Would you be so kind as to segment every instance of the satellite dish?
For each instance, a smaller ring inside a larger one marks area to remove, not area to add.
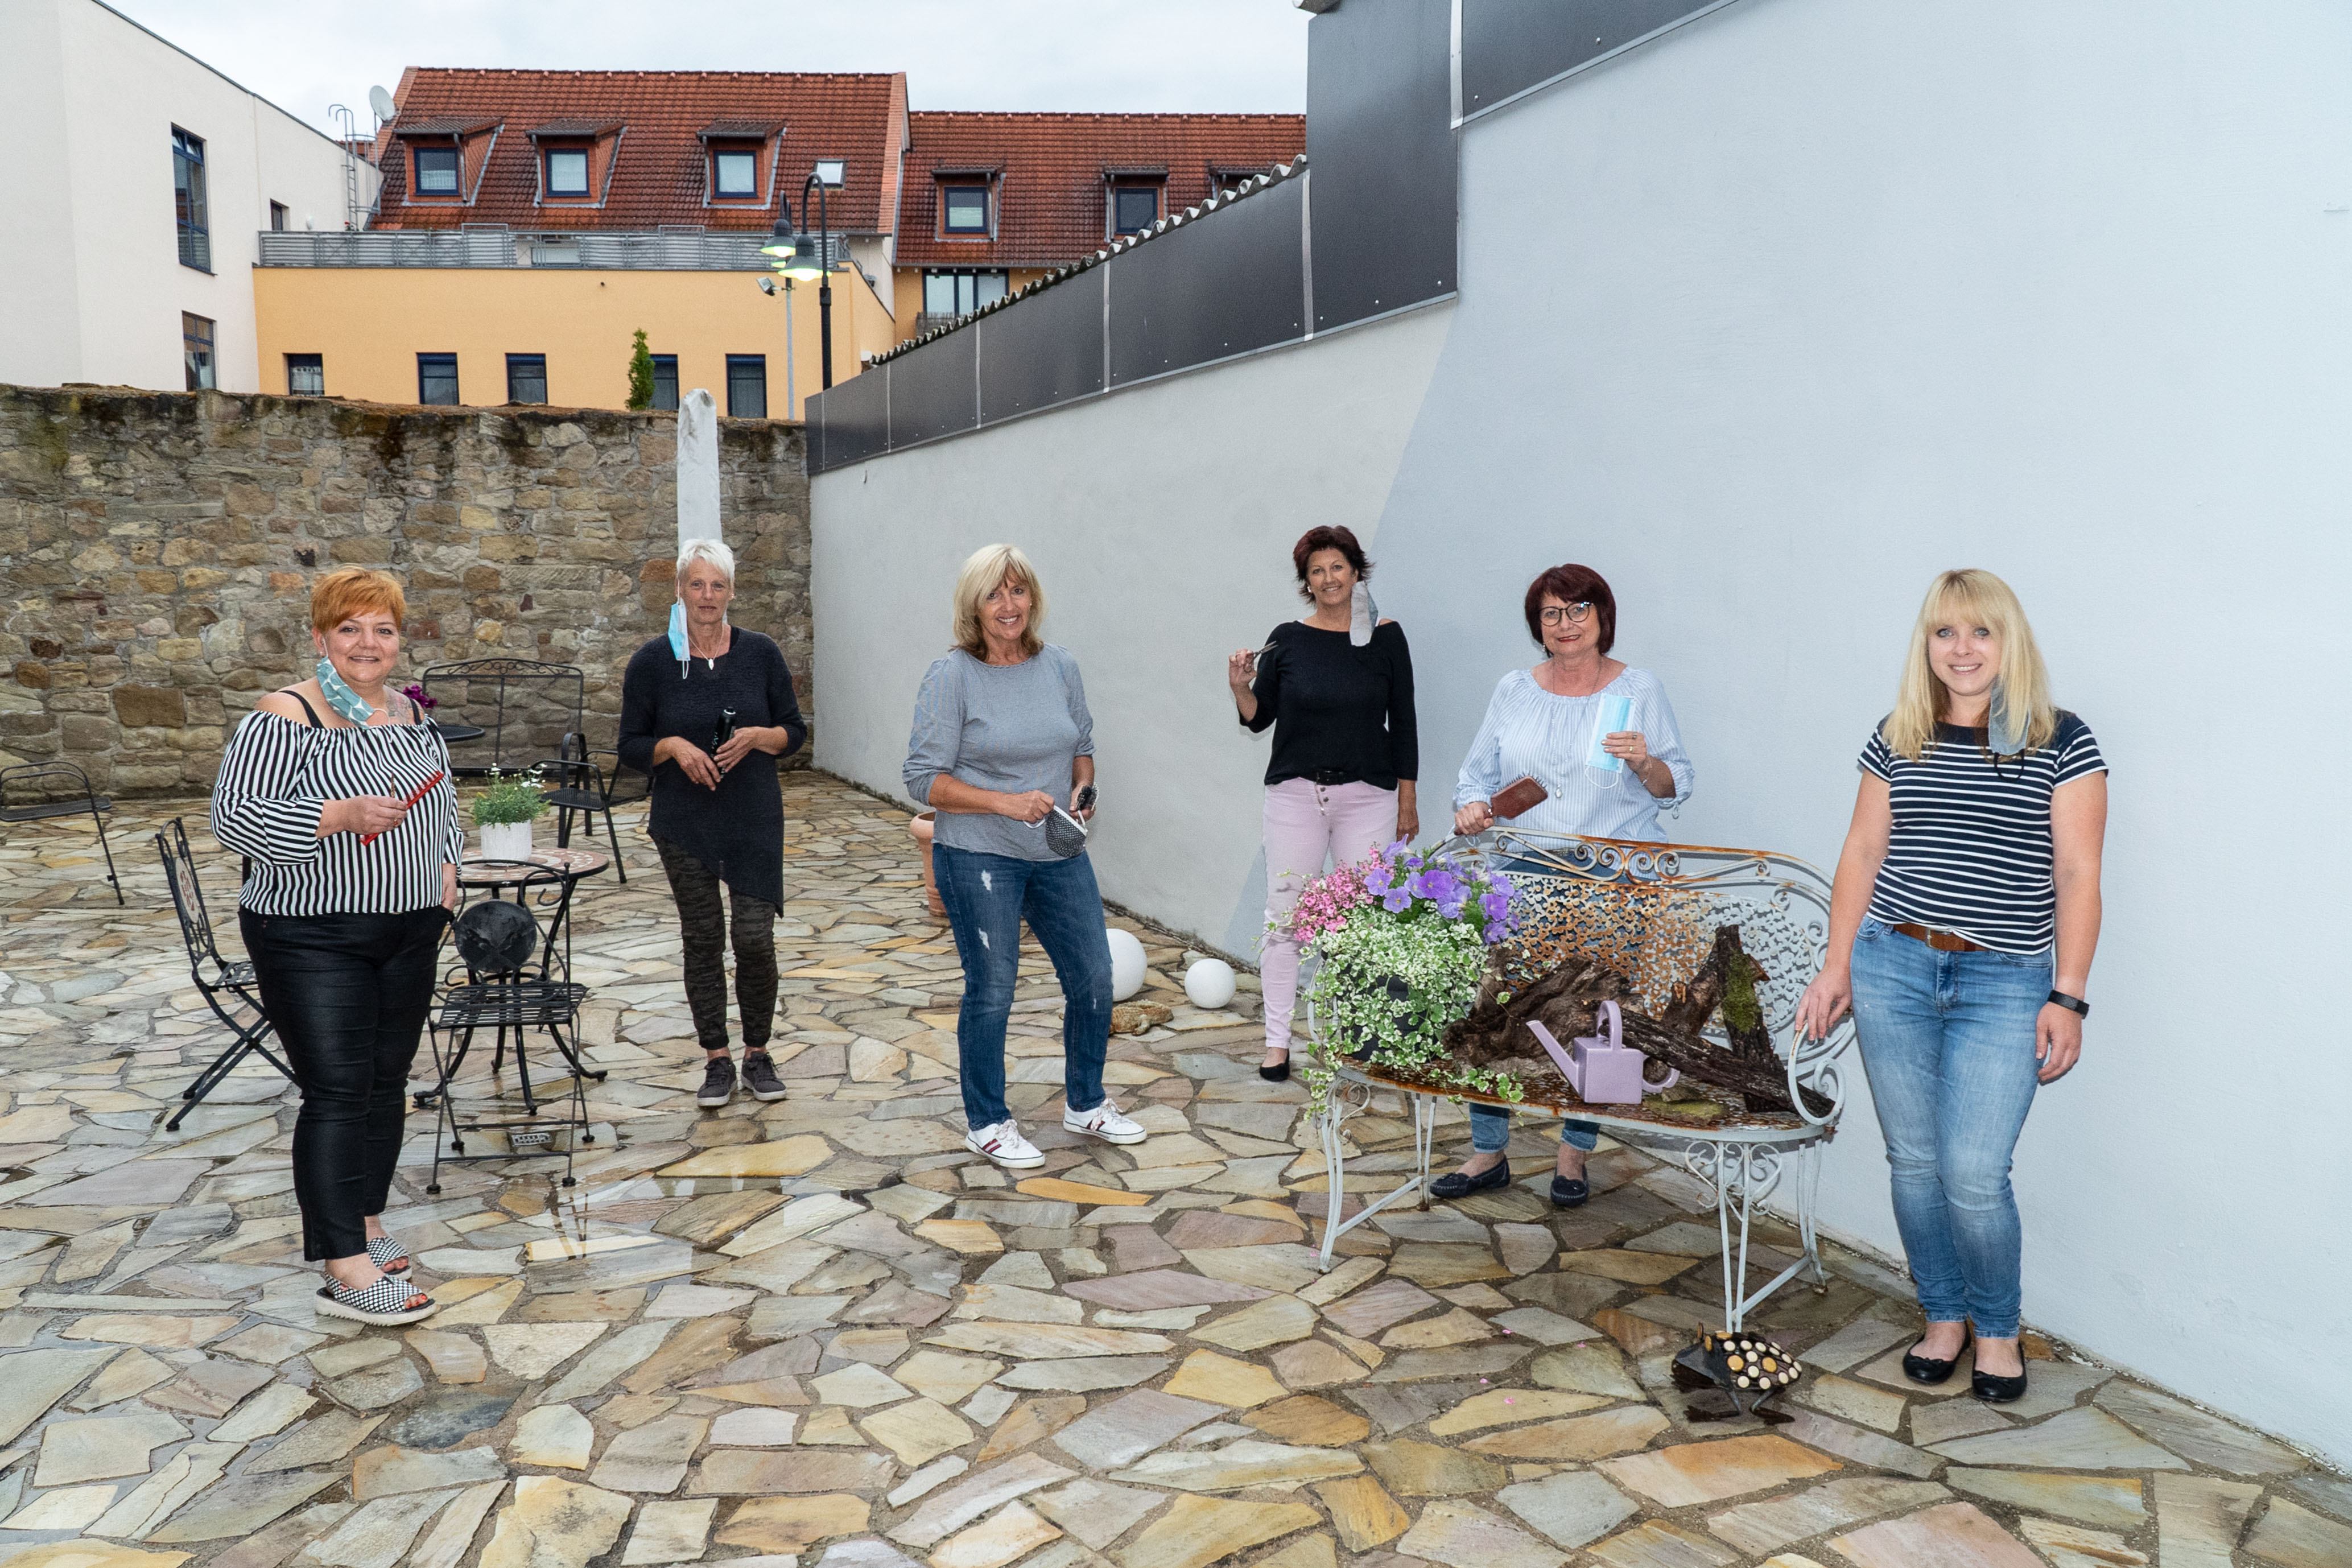
[[[369,100],[373,112],[379,122],[389,122],[397,117],[398,107],[389,91],[381,86],[374,86],[369,89]]]

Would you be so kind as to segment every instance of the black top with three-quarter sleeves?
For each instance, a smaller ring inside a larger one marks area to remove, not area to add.
[[[1327,784],[1361,781],[1392,791],[1401,780],[1418,780],[1418,748],[1411,655],[1402,626],[1392,622],[1377,626],[1368,645],[1357,647],[1347,631],[1327,631],[1293,619],[1274,628],[1252,688],[1258,700],[1257,717],[1242,721],[1254,732],[1276,729],[1265,784],[1303,777]]]

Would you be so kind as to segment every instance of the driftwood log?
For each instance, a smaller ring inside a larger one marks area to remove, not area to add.
[[[1561,1043],[1594,1034],[1598,1005],[1603,999],[1618,1002],[1623,1043],[1644,1052],[1660,1068],[1678,1070],[1687,1079],[1739,1093],[1750,1111],[1791,1111],[1785,1068],[1771,1045],[1756,987],[1766,975],[1742,950],[1737,926],[1719,927],[1710,954],[1658,1018],[1627,1005],[1631,989],[1623,976],[1595,961],[1577,957],[1534,979],[1523,980],[1508,973],[1499,949],[1492,956],[1476,1001],[1466,1016],[1449,1027],[1443,1040],[1452,1055],[1473,1066],[1500,1068],[1551,1066],[1527,1026],[1538,1021]],[[1717,1047],[1699,1034],[1718,1008],[1725,1014],[1732,1049]],[[1807,1089],[1806,1103],[1818,1115],[1832,1109],[1827,1099]]]

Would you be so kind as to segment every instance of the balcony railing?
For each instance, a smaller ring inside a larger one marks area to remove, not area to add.
[[[353,268],[503,268],[553,267],[589,269],[716,270],[766,271],[772,263],[760,252],[769,237],[759,232],[585,232],[561,236],[516,232],[502,228],[471,228],[454,231],[404,230],[261,232],[259,265],[274,267]],[[845,239],[835,236],[831,247],[836,267],[848,259]]]

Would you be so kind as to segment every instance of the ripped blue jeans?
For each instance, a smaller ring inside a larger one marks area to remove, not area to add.
[[[1112,1005],[1110,959],[1101,899],[1087,854],[1065,860],[1034,861],[934,845],[933,868],[964,971],[964,989],[957,1020],[961,1087],[969,1128],[975,1131],[1006,1121],[1004,1051],[1007,1026],[1018,977],[1021,925],[1024,918],[1045,952],[1063,987],[1066,1101],[1072,1110],[1093,1110],[1107,1099],[1102,1081]]]

